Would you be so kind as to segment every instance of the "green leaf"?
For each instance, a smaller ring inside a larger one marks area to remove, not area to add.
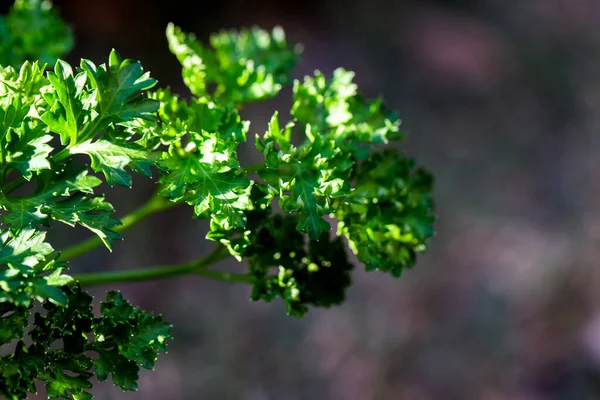
[[[204,216],[209,214],[214,222],[225,231],[231,227],[237,227],[245,225],[245,216],[243,211],[250,208],[249,194],[250,182],[245,176],[227,164],[231,158],[230,150],[222,141],[205,134],[202,138],[203,142],[201,149],[182,158],[174,154],[161,161],[161,166],[170,171],[160,179],[160,183],[166,185],[161,194],[175,201],[184,198],[187,203],[194,206],[196,216]]]
[[[113,128],[117,125],[125,125],[133,123],[138,119],[154,120],[160,103],[143,94],[156,84],[156,80],[149,77],[149,73],[144,73],[140,63],[130,60],[122,60],[114,49],[110,54],[108,68],[104,63],[98,67],[89,60],[82,60],[80,69],[75,73],[68,64],[60,60],[56,64],[54,72],[48,72],[48,78],[54,88],[43,95],[49,107],[40,118],[47,124],[50,130],[59,134],[63,145],[68,144],[70,148],[95,138],[102,134],[107,128],[112,127],[114,133],[120,131]]]
[[[31,293],[37,300],[42,301],[47,300],[62,306],[66,305],[67,299],[63,292],[56,286],[62,286],[74,280],[69,275],[62,275],[62,269],[57,269],[51,275],[35,279],[31,288]]]
[[[84,390],[92,388],[92,384],[90,381],[92,374],[87,372],[90,366],[90,360],[83,354],[74,355],[72,354],[56,353],[51,356],[49,361],[52,367],[46,369],[46,372],[40,377],[46,381],[45,389],[49,398],[58,398],[69,399],[73,398],[86,399],[91,399],[94,397]],[[71,373],[67,373],[64,371],[70,371]]]
[[[98,178],[88,175],[86,169],[73,175],[66,173],[61,175],[49,174],[47,181],[41,181],[38,189],[33,195],[24,197],[3,197],[2,206],[9,212],[2,216],[3,223],[10,226],[15,230],[32,225],[49,225],[52,219],[72,226],[78,224],[90,230],[99,236],[108,249],[112,248],[111,241],[121,239],[119,235],[111,229],[120,225],[120,221],[112,217],[114,210],[111,204],[104,201],[104,197],[91,197],[85,196],[93,193],[93,188],[98,186],[101,182]]]
[[[139,367],[135,362],[131,361],[116,351],[109,351],[97,350],[100,357],[93,361],[95,367],[94,371],[99,381],[106,381],[111,375],[114,385],[119,387],[125,391],[133,391],[137,390],[137,382],[139,378]]]
[[[70,65],[60,59],[55,66],[54,72],[49,72],[47,76],[52,85],[53,90],[44,94],[44,98],[50,107],[41,117],[51,131],[59,134],[63,145],[69,144],[74,145],[82,139],[80,133],[85,125],[97,117],[96,104],[96,91],[90,92],[85,90],[87,76],[85,72],[80,72],[75,76]]]
[[[58,288],[72,281],[71,277],[62,274],[62,268],[53,260],[57,257],[52,248],[45,240],[45,233],[29,228],[25,228],[14,234],[7,230],[0,231],[0,239],[2,243],[0,250],[0,303],[9,302],[22,307],[29,307],[34,299],[41,301],[49,300],[57,304],[66,304],[66,297]]]
[[[5,160],[5,166],[15,168],[20,172],[25,179],[30,180],[34,173],[52,168],[49,159],[53,148],[48,144],[52,139],[51,135],[47,134],[43,126],[39,125],[33,126],[23,121],[18,132],[15,133],[9,142],[3,145],[6,153]]]
[[[193,94],[200,97],[207,94],[207,68],[209,68],[206,64],[208,58],[212,56],[211,52],[203,47],[196,39],[195,34],[186,34],[173,24],[169,23],[166,30],[166,34],[171,52],[176,55],[183,67],[183,76],[184,82]]]
[[[147,369],[153,369],[159,352],[166,352],[166,340],[171,338],[171,325],[163,322],[161,317],[152,315],[132,306],[122,298],[120,292],[111,291],[107,293],[107,301],[101,304],[102,317],[95,320],[93,328],[98,338],[93,346],[100,356],[98,360],[94,362],[99,379],[104,380],[112,374],[114,384],[125,390],[137,390],[138,369],[137,364]]]
[[[0,134],[4,141],[9,141],[12,135],[11,134],[19,129],[28,114],[28,107],[23,102],[22,97],[5,94],[2,96],[0,104]]]
[[[207,98],[192,98],[189,103],[172,94],[168,89],[161,89],[153,94],[154,98],[160,101],[161,105],[158,113],[161,125],[159,129],[152,132],[160,142],[171,147],[185,147],[182,143],[186,136],[200,133],[204,131],[214,135],[224,142],[234,147],[245,141],[249,126],[249,121],[242,121],[236,109],[213,101]]]
[[[348,123],[352,118],[349,101],[357,95],[357,85],[353,83],[354,73],[341,68],[335,70],[333,77],[330,81],[320,72],[316,71],[314,77],[306,76],[302,85],[299,81],[294,81],[294,103],[292,109],[292,115],[304,124],[309,124],[320,130],[329,127],[334,127]]]
[[[78,288],[63,287],[62,291],[68,302],[61,306],[44,302],[42,311],[35,314],[34,327],[29,333],[32,345],[27,348],[22,341],[18,342],[14,352],[0,357],[0,394],[8,398],[25,398],[28,392],[36,392],[35,381],[42,381],[45,385],[48,396],[66,399],[92,399],[91,394],[86,390],[92,387],[90,380],[94,375],[101,382],[112,376],[114,384],[125,390],[137,390],[139,365],[152,370],[159,352],[166,352],[166,341],[171,338],[171,326],[163,322],[161,317],[144,312],[125,301],[119,292],[108,292],[106,301],[101,303],[99,316],[95,317],[92,308],[92,297]],[[10,334],[0,323],[0,338]]]
[[[113,49],[106,64],[97,65],[84,59],[76,69],[58,58],[72,45],[70,32],[46,0],[18,0],[9,15],[0,19],[0,72],[0,252],[0,398],[23,399],[43,384],[49,397],[68,399],[91,399],[92,380],[109,380],[124,390],[137,390],[140,368],[153,369],[159,353],[165,351],[172,327],[159,317],[143,311],[127,302],[119,292],[109,292],[99,311],[92,308],[92,297],[66,272],[66,266],[45,238],[54,221],[91,230],[110,249],[120,223],[104,196],[93,194],[102,181],[90,173],[102,173],[108,185],[132,186],[131,170],[150,178],[153,166],[159,171],[160,193],[175,202],[191,204],[195,216],[211,220],[207,239],[217,241],[239,260],[247,256],[249,273],[238,277],[202,269],[223,256],[220,248],[206,258],[190,264],[189,272],[252,284],[252,300],[283,300],[289,315],[303,316],[310,306],[327,307],[343,302],[353,266],[346,254],[345,239],[367,269],[387,271],[396,276],[414,264],[416,255],[425,250],[433,233],[432,177],[399,152],[375,149],[401,137],[398,117],[387,110],[382,100],[366,101],[357,90],[353,73],[339,68],[328,78],[319,72],[294,85],[291,121],[282,126],[276,112],[265,134],[254,141],[265,162],[243,168],[238,160],[239,146],[245,141],[250,125],[238,114],[244,104],[273,97],[289,82],[299,51],[288,44],[280,27],[270,32],[256,28],[213,34],[207,47],[171,24],[166,29],[170,48],[183,66],[183,80],[194,96],[186,102],[166,89],[148,93],[157,83],[138,62],[124,59]],[[156,205],[154,199],[127,220],[134,221]],[[330,237],[330,221],[337,222],[338,238]],[[81,166],[80,154],[89,157],[88,165]],[[282,216],[273,211],[276,197]],[[55,65],[46,75],[46,63]]]
[[[54,220],[64,223],[71,226],[78,224],[88,229],[98,236],[109,250],[112,250],[112,241],[123,239],[121,236],[112,229],[122,224],[119,220],[112,217],[114,210],[111,204],[105,201],[103,196],[90,198],[81,195],[75,195],[63,201],[55,203],[50,207],[50,217]]]
[[[9,303],[2,303],[0,306],[0,346],[11,343],[13,340],[22,338],[24,334],[24,329],[28,324],[29,310],[25,307],[17,307]]]
[[[40,64],[38,61],[32,62],[27,61],[18,69],[8,66],[4,68],[0,66],[0,96],[4,98],[3,102],[8,101],[8,103],[12,102],[14,98],[18,98],[21,103],[29,106],[35,104],[42,98],[41,89],[50,83],[44,74],[45,68],[45,64]]]
[[[48,144],[52,138],[46,131],[44,126],[36,124],[28,115],[29,107],[22,103],[22,98],[8,95],[0,101],[0,170],[5,174],[11,168],[15,168],[28,180],[39,171],[50,168],[49,156],[53,149]]]
[[[62,348],[66,351],[73,354],[82,353],[89,341],[88,333],[91,332],[94,316],[92,308],[92,297],[77,287],[66,286],[61,288],[67,300],[66,304],[60,305],[49,303],[44,303],[43,308],[40,312],[36,312],[34,316],[34,329],[29,333],[32,340],[43,348],[47,348],[58,340],[62,341]],[[87,365],[84,370],[91,368],[91,365]]]
[[[211,48],[203,47],[193,34],[186,34],[172,24],[169,24],[166,32],[170,48],[182,64],[184,82],[195,96],[210,96],[236,106],[273,97],[279,92],[282,86],[290,82],[290,74],[295,65],[300,51],[299,47],[293,48],[287,43],[284,32],[279,26],[270,32],[257,28],[239,31],[224,31],[210,37]],[[208,88],[209,84],[217,84],[214,92],[209,93]]]
[[[37,348],[31,345],[28,350],[23,341],[19,341],[13,353],[0,358],[0,376],[2,384],[0,384],[0,393],[4,398],[11,399],[22,399],[27,398],[28,392],[33,393],[37,393],[36,386],[36,379],[40,371],[44,369],[45,363],[43,353]]]
[[[2,230],[0,234],[0,239],[2,243],[0,250],[0,265],[26,273],[39,263],[45,260],[48,255],[52,253],[52,248],[45,240],[45,233],[29,228],[21,230],[17,235],[11,235],[9,230]]]
[[[132,183],[131,175],[124,168],[129,167],[135,171],[147,177],[151,177],[151,172],[150,167],[154,165],[154,161],[155,155],[144,148],[134,143],[123,142],[110,138],[113,140],[106,140],[102,139],[94,142],[90,140],[81,143],[71,147],[70,154],[86,154],[90,156],[91,160],[91,166],[94,171],[102,172],[105,176],[107,183],[112,186],[116,184],[126,187],[131,187]]]
[[[156,118],[155,114],[159,107],[159,102],[140,95],[155,86],[157,81],[151,78],[149,72],[144,72],[140,63],[129,59],[122,60],[119,54],[113,49],[110,54],[108,68],[104,63],[98,67],[89,60],[82,60],[81,67],[87,75],[90,88],[97,92],[97,99],[99,106],[97,111],[101,117],[95,128],[98,132],[110,124],[120,124],[135,120],[137,118],[153,120]]]

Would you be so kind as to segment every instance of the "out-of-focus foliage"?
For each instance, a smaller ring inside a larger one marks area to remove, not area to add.
[[[0,66],[18,66],[27,60],[31,62],[38,61],[42,63],[51,64],[71,50],[73,46],[73,37],[71,29],[59,16],[49,0],[16,0],[8,15],[0,15]]]

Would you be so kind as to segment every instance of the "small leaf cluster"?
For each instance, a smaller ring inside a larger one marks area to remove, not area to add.
[[[291,76],[302,49],[289,43],[280,27],[268,31],[257,28],[216,33],[207,46],[171,23],[166,30],[168,46],[182,65],[182,78],[191,95],[179,95],[166,88],[155,88],[157,83],[138,61],[124,59],[113,49],[106,63],[98,65],[85,58],[75,67],[60,59],[73,46],[70,30],[47,0],[17,0],[9,14],[0,18],[0,347],[0,395],[10,399],[22,399],[43,381],[49,398],[90,399],[91,379],[108,380],[124,390],[136,390],[140,368],[151,369],[171,336],[171,326],[152,314],[129,304],[119,293],[112,290],[94,313],[91,297],[84,289],[50,241],[54,224],[76,225],[89,231],[110,250],[124,226],[102,192],[103,185],[131,188],[134,173],[157,181],[157,198],[165,204],[188,204],[197,218],[210,221],[206,238],[219,244],[216,260],[226,253],[245,263],[247,273],[239,281],[252,283],[252,300],[283,300],[288,314],[300,317],[312,307],[330,307],[343,302],[356,258],[369,270],[379,270],[396,277],[415,264],[417,254],[426,250],[434,224],[431,175],[404,155],[394,143],[403,139],[398,116],[386,108],[382,99],[367,100],[359,91],[352,72],[339,68],[329,76],[318,71],[300,81]],[[291,83],[293,106],[287,115],[275,111],[263,134],[257,134],[240,113],[246,104],[271,98]],[[240,152],[254,153],[257,164],[241,165]]]
[[[28,334],[31,344],[27,345],[23,338],[22,326],[26,321],[31,310],[6,302],[0,304],[0,345],[4,346],[14,339],[18,340],[11,355],[0,358],[0,394],[7,399],[25,399],[28,392],[36,392],[36,381],[44,382],[48,398],[79,399],[93,399],[88,390],[92,387],[91,379],[95,376],[98,381],[105,381],[110,377],[115,385],[125,390],[136,390],[140,366],[147,369],[153,369],[159,352],[166,351],[165,341],[171,337],[171,326],[163,321],[161,317],[144,312],[125,301],[119,292],[108,292],[106,301],[101,303],[99,317],[93,316],[91,303],[93,298],[78,287],[64,287],[60,291],[61,302],[44,301],[42,310],[34,313],[33,326]]]
[[[256,28],[240,31],[223,31],[210,37],[210,47],[203,46],[193,34],[187,34],[173,24],[169,24],[166,32],[170,49],[182,64],[184,82],[194,95],[200,97],[209,97],[215,100],[236,106],[273,97],[281,90],[282,86],[290,82],[290,72],[294,67],[301,50],[300,46],[289,46],[282,27],[276,27],[270,32]]]
[[[144,91],[152,87],[156,82],[144,73],[139,63],[123,60],[113,50],[108,64],[97,67],[89,60],[82,60],[81,67],[75,70],[64,61],[57,61],[54,69],[45,73],[45,66],[25,62],[18,71],[12,67],[6,67],[0,74],[0,181],[4,185],[0,197],[0,208],[6,211],[0,219],[12,234],[18,234],[19,230],[50,226],[53,221],[83,226],[99,236],[110,250],[113,240],[121,238],[112,229],[121,223],[113,217],[114,209],[102,196],[94,193],[94,189],[103,182],[93,172],[101,172],[109,185],[131,186],[131,177],[127,168],[149,177],[153,163],[152,153],[137,143],[139,138],[131,132],[129,125],[140,119],[156,119],[154,113],[158,107],[158,102],[143,96]],[[34,185],[33,193],[28,195],[14,195],[14,191],[25,183]],[[90,161],[89,166],[78,166],[73,161],[74,155],[86,155]]]
[[[216,103],[205,97],[193,98],[188,102],[164,89],[154,94],[163,101],[159,112],[160,124],[157,134],[164,149],[158,158],[157,164],[161,174],[159,181],[163,188],[161,194],[173,201],[184,201],[193,207],[197,218],[210,218],[210,231],[207,238],[213,239],[228,230],[246,225],[245,211],[251,207],[249,196],[251,181],[242,173],[236,150],[239,144],[245,141],[249,126],[248,121],[242,121],[236,109],[229,106]]]
[[[252,295],[252,300],[263,300],[268,302],[276,298],[284,299],[288,315],[302,317],[308,310],[308,306],[329,307],[343,302],[346,288],[351,284],[350,274],[354,266],[349,260],[341,237],[334,238],[326,237],[319,241],[307,240],[306,236],[296,229],[297,219],[292,215],[270,214],[269,209],[253,211],[249,213],[249,226],[253,232],[250,244],[245,254],[254,281]]]

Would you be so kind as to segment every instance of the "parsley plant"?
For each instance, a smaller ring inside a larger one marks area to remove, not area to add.
[[[97,65],[85,58],[75,67],[60,59],[73,45],[72,33],[47,0],[17,0],[8,15],[0,17],[0,362],[0,395],[8,399],[23,399],[43,382],[48,398],[90,399],[91,378],[111,381],[124,390],[136,390],[140,367],[152,370],[159,352],[165,352],[172,327],[161,319],[130,304],[117,291],[109,291],[99,310],[92,311],[92,297],[84,291],[87,286],[162,278],[187,274],[252,285],[252,300],[282,299],[289,315],[302,316],[311,306],[326,307],[342,303],[353,266],[348,257],[348,248],[370,270],[384,271],[396,277],[415,263],[416,254],[425,250],[428,239],[433,235],[432,177],[389,143],[403,139],[398,118],[379,100],[367,100],[359,93],[351,72],[339,68],[330,77],[318,72],[300,82],[290,77],[301,51],[287,42],[282,28],[267,31],[256,28],[213,35],[207,47],[171,23],[166,30],[169,47],[182,65],[183,79],[193,96],[187,101],[166,88],[156,89],[156,82],[139,62],[124,59],[113,49],[106,64]],[[207,238],[218,245],[208,256],[185,264],[134,270],[68,276],[68,261],[103,245],[110,250],[123,231],[150,215],[177,205],[191,205],[197,218],[211,221]],[[238,160],[238,147],[247,140],[251,125],[237,113],[245,104],[272,98],[287,84],[293,84],[293,105],[288,117],[274,113],[264,133],[254,135],[255,145],[265,161],[243,167]],[[114,208],[100,192],[102,183],[131,188],[131,172],[158,179],[156,194],[131,214],[117,219]],[[94,238],[65,249],[54,249],[45,235],[57,223],[83,227],[94,233]],[[246,274],[220,273],[213,265],[229,256],[248,261]],[[337,226],[337,235],[330,233],[332,222]],[[82,166],[81,156],[90,161]]]

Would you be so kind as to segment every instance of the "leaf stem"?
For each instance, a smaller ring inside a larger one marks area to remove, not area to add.
[[[117,283],[136,282],[169,278],[184,275],[198,275],[227,282],[250,283],[254,280],[250,275],[226,273],[219,272],[208,269],[209,266],[218,262],[229,256],[225,248],[220,246],[205,257],[191,262],[177,265],[161,266],[125,271],[114,271],[74,275],[73,278],[78,281],[80,285],[86,287],[100,285]]]
[[[136,210],[121,219],[122,224],[116,227],[113,231],[120,233],[124,231],[155,213],[173,207],[179,203],[173,202],[166,199],[157,191],[148,201]],[[102,242],[99,237],[95,236],[91,238],[75,245],[61,252],[60,261],[67,261],[81,256],[101,246]],[[265,168],[263,163],[256,163],[242,169],[247,173],[256,173]],[[20,179],[17,179],[3,189],[6,194],[11,192],[21,184]],[[64,158],[64,154],[69,155],[67,149],[65,149],[57,154],[58,158]]]
[[[52,158],[55,163],[57,163],[71,156],[70,152],[68,147],[65,147],[55,155]]]
[[[116,227],[113,231],[120,233],[124,231],[155,213],[177,205],[178,203],[167,200],[156,192],[147,202],[131,213],[121,219],[122,224]],[[73,246],[61,252],[60,261],[66,261],[78,257],[102,245],[102,242],[99,237],[95,236],[91,238]]]
[[[27,180],[21,176],[8,183],[6,186],[4,186],[2,190],[4,194],[8,195],[21,186],[27,182]]]

